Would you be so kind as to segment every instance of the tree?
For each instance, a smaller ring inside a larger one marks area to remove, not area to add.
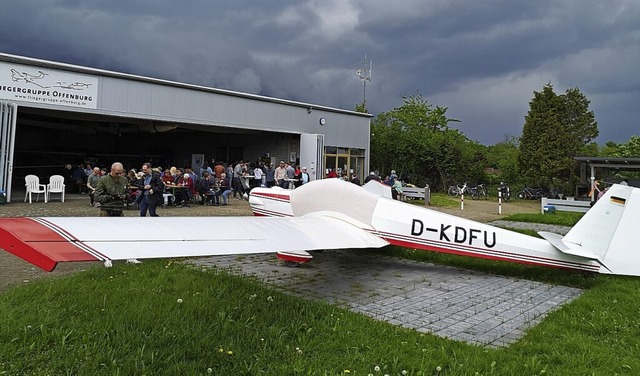
[[[562,95],[556,95],[551,84],[546,84],[541,92],[534,92],[534,96],[530,104],[530,109],[525,118],[525,122],[520,140],[520,151],[518,161],[519,169],[526,184],[539,186],[550,187],[553,183],[554,177],[566,182],[575,181],[576,165],[573,158],[580,153],[586,145],[598,135],[598,129],[593,112],[588,110],[589,100],[576,88],[569,89]]]
[[[640,136],[635,135],[630,138],[628,142],[623,144],[617,144],[613,142],[607,142],[600,155],[604,157],[631,158],[636,158],[640,157]]]
[[[487,166],[498,170],[498,176],[497,174],[491,183],[497,183],[503,181],[509,184],[515,184],[519,183],[520,177],[518,166],[519,140],[515,137],[508,137],[503,141],[498,143],[487,148]]]
[[[393,169],[401,176],[408,176],[411,182],[421,186],[429,182],[432,187],[446,188],[448,183],[468,181],[479,181],[483,179],[484,161],[483,147],[469,140],[461,133],[448,127],[449,122],[459,121],[446,116],[447,107],[434,107],[419,95],[403,97],[403,105],[385,113],[381,113],[373,120],[371,128],[371,166],[386,175]]]
[[[355,105],[355,111],[357,112],[364,113],[368,113],[368,108],[367,110],[366,103],[364,102]]]
[[[572,142],[571,149],[576,152],[589,143],[598,136],[599,132],[597,123],[593,112],[588,110],[590,102],[585,95],[580,92],[578,88],[569,88],[562,97],[563,101],[564,122],[568,135],[568,141]]]

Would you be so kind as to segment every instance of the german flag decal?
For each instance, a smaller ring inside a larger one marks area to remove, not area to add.
[[[611,196],[610,200],[611,202],[616,204],[625,205],[626,199],[614,196]]]

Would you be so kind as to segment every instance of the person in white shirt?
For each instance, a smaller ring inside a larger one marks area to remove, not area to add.
[[[253,172],[254,174],[254,181],[257,187],[259,184],[259,186],[264,187],[265,185],[263,181],[263,170],[259,167],[261,166],[256,166]]]

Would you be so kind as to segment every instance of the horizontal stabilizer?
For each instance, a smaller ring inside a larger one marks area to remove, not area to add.
[[[596,254],[580,249],[576,247],[572,247],[570,243],[563,242],[563,236],[552,232],[539,231],[538,234],[560,251],[564,253],[586,258],[596,260],[600,262],[599,258]]]

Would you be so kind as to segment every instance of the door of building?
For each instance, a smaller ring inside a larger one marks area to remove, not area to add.
[[[0,102],[0,190],[6,193],[6,201],[10,203],[14,150],[16,126],[17,109],[17,105],[6,102]]]

